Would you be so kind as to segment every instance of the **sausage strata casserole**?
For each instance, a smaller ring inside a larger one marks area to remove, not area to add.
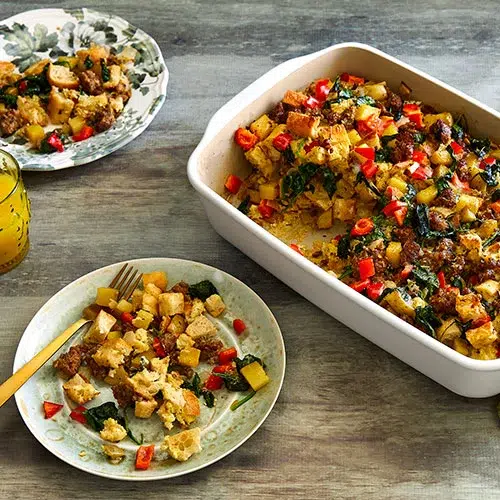
[[[131,95],[131,85],[127,75],[127,68],[134,63],[137,52],[133,47],[126,47],[119,53],[113,53],[109,47],[93,45],[89,48],[80,50],[72,57],[62,56],[54,60],[44,59],[33,64],[22,74],[18,73],[15,64],[5,61],[0,62],[0,132],[3,137],[16,134],[27,139],[32,147],[43,153],[62,152],[68,137],[77,142],[109,129],[123,110]]]
[[[498,223],[500,216],[500,148],[488,138],[473,137],[468,133],[464,117],[455,117],[411,98],[411,90],[403,82],[397,94],[383,82],[367,81],[361,77],[345,73],[332,80],[327,78],[315,81],[301,91],[288,90],[278,105],[246,127],[236,130],[235,138],[253,169],[245,180],[230,174],[225,183],[227,199],[250,218],[326,271],[406,321],[462,354],[477,359],[488,360],[500,357],[500,231]],[[306,236],[321,231],[324,240],[307,243]]]
[[[102,445],[103,451],[114,464],[125,458],[126,451],[115,444],[128,438],[140,446],[136,450],[135,468],[141,470],[148,468],[154,456],[155,444],[145,445],[129,424],[127,413],[133,412],[136,419],[148,419],[156,415],[166,431],[160,450],[176,461],[186,461],[194,454],[201,451],[201,428],[196,424],[201,412],[200,397],[205,407],[212,408],[217,405],[217,395],[222,390],[247,393],[231,404],[230,409],[234,411],[250,399],[269,382],[264,363],[251,353],[239,358],[236,346],[225,346],[218,334],[218,327],[213,318],[224,317],[227,307],[214,285],[208,279],[191,285],[181,281],[169,288],[166,272],[158,271],[142,275],[143,287],[134,291],[130,300],[120,299],[118,290],[111,288],[98,288],[95,303],[84,309],[83,316],[94,321],[81,342],[73,346],[52,364],[64,381],[63,388],[71,408],[71,419],[96,431],[106,443]],[[106,385],[110,385],[115,399],[96,406],[83,406],[95,399]],[[45,418],[51,418],[65,406],[60,403],[45,401],[43,407]],[[232,326],[237,336],[245,333],[247,329],[243,319],[232,320]]]

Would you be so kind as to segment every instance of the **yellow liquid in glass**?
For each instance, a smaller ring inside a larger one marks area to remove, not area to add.
[[[29,201],[21,179],[20,178],[18,183],[16,178],[8,173],[4,172],[0,172],[0,273],[8,271],[20,263],[28,251],[29,245],[28,231],[30,216],[30,212]]]

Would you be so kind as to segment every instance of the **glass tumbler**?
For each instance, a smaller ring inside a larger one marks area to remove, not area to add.
[[[29,247],[29,226],[31,214],[30,209],[30,203],[22,179],[19,165],[12,155],[0,149],[0,273],[6,273],[19,264],[27,254]]]

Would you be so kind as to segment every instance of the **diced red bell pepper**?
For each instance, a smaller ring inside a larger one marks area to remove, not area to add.
[[[246,329],[246,325],[243,320],[239,319],[235,319],[234,321],[233,319],[233,327],[234,329],[238,335],[242,334]]]
[[[237,351],[235,347],[231,347],[220,352],[218,356],[219,364],[223,365],[228,363],[237,357]]]
[[[76,408],[70,413],[70,417],[74,420],[84,425],[87,424],[87,420],[83,412],[86,411],[86,407],[80,406]]]
[[[479,283],[479,279],[478,275],[471,275],[469,278],[469,282],[474,286],[478,284]]]
[[[387,217],[393,216],[395,211],[407,206],[406,203],[398,200],[394,200],[390,202],[382,209],[383,214]]]
[[[318,140],[314,140],[307,144],[305,145],[303,149],[304,149],[305,153],[309,153],[313,148],[320,145],[320,143]]]
[[[128,312],[123,312],[120,317],[121,321],[124,323],[129,323],[131,324],[134,318],[132,314]]]
[[[423,114],[419,112],[415,113],[413,113],[408,115],[408,119],[414,123],[418,129],[422,129],[424,127],[423,118]]]
[[[404,223],[406,216],[408,212],[408,207],[406,206],[396,210],[395,210],[393,215],[396,220],[397,223],[400,227],[404,225]]]
[[[56,132],[52,132],[47,139],[47,143],[53,148],[59,152],[63,152],[64,150],[64,146],[62,141],[58,134]]]
[[[368,218],[362,218],[357,221],[351,231],[351,236],[363,236],[369,234],[374,228],[374,223],[372,219]]]
[[[428,167],[419,166],[411,175],[412,178],[416,180],[426,180],[432,177],[432,168]]]
[[[304,254],[298,245],[294,243],[292,243],[291,245],[290,243],[290,248],[296,252],[303,256]]]
[[[358,269],[361,281],[362,280],[363,281],[375,275],[375,269],[374,262],[372,258],[368,257],[359,261],[358,265]]]
[[[321,104],[315,97],[309,96],[305,101],[303,104],[304,107],[310,109],[316,109],[322,106],[321,105]]]
[[[349,286],[353,289],[359,293],[360,293],[367,289],[367,288],[371,282],[370,279],[366,279],[361,281],[350,284]]]
[[[231,174],[227,177],[226,183],[225,181],[225,186],[228,191],[233,194],[237,194],[243,182],[238,176]]]
[[[450,146],[455,154],[459,154],[463,152],[463,147],[455,141],[451,141]]]
[[[138,470],[147,470],[149,467],[154,456],[155,449],[155,445],[149,445],[147,446],[140,446],[137,450],[136,455],[135,468]]]
[[[93,135],[94,135],[94,131],[93,127],[86,125],[82,127],[82,128],[78,133],[72,136],[73,141],[78,142],[85,140],[89,138]]]
[[[405,115],[412,114],[417,113],[415,112],[420,112],[420,105],[415,103],[407,103],[403,105],[403,112]]]
[[[369,160],[374,160],[375,158],[375,149],[372,147],[356,147],[355,149],[354,147],[354,151],[365,158]]]
[[[235,140],[240,147],[245,151],[247,151],[254,147],[258,141],[258,137],[254,134],[248,130],[244,128],[238,128],[235,133]]]
[[[376,282],[374,283],[370,283],[367,288],[366,293],[367,291],[367,296],[372,300],[377,300],[380,296],[385,288],[384,283],[380,282]]]
[[[451,179],[451,182],[455,187],[460,189],[466,192],[471,190],[470,186],[469,181],[461,181],[456,173],[457,172],[454,172]]]
[[[354,85],[363,85],[365,81],[364,78],[355,76],[348,73],[342,73],[340,76],[340,80],[347,83]]]
[[[43,402],[43,407],[45,415],[45,419],[49,419],[51,418],[62,409],[64,405],[46,401]]]
[[[412,156],[412,160],[418,162],[419,164],[426,163],[426,162],[428,158],[425,152],[417,150],[415,150]]]
[[[368,160],[362,165],[361,165],[360,169],[364,176],[368,179],[373,178],[376,174],[379,168],[377,164],[372,160]]]
[[[222,388],[223,386],[223,379],[220,377],[216,375],[210,374],[208,378],[205,383],[205,388],[210,391],[218,390]]]
[[[373,133],[377,128],[380,122],[378,118],[374,115],[365,120],[358,120],[356,123],[356,128],[359,134],[363,137],[365,137]]]
[[[290,144],[293,139],[292,135],[288,133],[283,133],[278,135],[273,139],[272,143],[275,148],[279,151],[283,152],[284,151],[288,148]]]
[[[478,318],[472,321],[472,325],[471,323],[472,328],[478,328],[482,326],[491,321],[491,317],[487,314],[485,316]]]
[[[214,372],[212,373],[225,373],[230,372],[234,370],[234,368],[233,364],[229,363],[221,365],[219,365],[215,366],[212,371]]]
[[[479,167],[484,170],[486,167],[494,165],[497,160],[495,158],[491,157],[486,157],[488,158],[484,158],[480,163]]]
[[[28,87],[28,84],[26,80],[21,80],[18,85],[18,90],[20,94],[24,94],[24,91],[25,93]]]
[[[274,209],[273,207],[268,205],[266,199],[262,200],[261,201],[258,206],[258,209],[261,215],[264,219],[270,218],[273,214],[274,213]]]
[[[317,100],[321,102],[326,100],[327,97],[330,91],[330,80],[328,79],[317,80],[315,87],[315,96]]]
[[[490,208],[496,213],[500,213],[500,200],[495,202],[494,202],[490,204]]]
[[[400,278],[403,279],[407,279],[410,275],[411,274],[413,269],[413,265],[407,263],[400,273]]]
[[[167,354],[163,345],[161,341],[158,337],[154,337],[152,345],[156,355],[160,358],[164,358],[168,355]]]
[[[443,271],[439,271],[437,274],[437,276],[439,283],[440,288],[444,289],[445,287],[446,289],[446,281],[445,276]]]

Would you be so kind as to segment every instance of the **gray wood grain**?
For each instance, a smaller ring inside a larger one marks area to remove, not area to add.
[[[495,91],[500,79],[498,19],[498,2],[491,0],[476,4],[462,0],[427,1],[317,1],[310,8],[297,0],[234,2],[108,0],[106,8],[150,33],[161,46],[171,73],[167,102],[149,129],[125,148],[91,165],[52,173],[26,173],[24,177],[33,204],[32,247],[27,259],[15,271],[0,277],[0,336],[3,346],[0,361],[0,380],[10,374],[17,343],[25,327],[45,300],[75,278],[101,266],[129,258],[167,256],[194,259],[219,267],[244,281],[263,297],[276,315],[284,333],[288,356],[287,376],[277,406],[263,426],[241,449],[209,468],[179,479],[146,484],[126,484],[90,476],[61,462],[42,447],[25,428],[12,400],[0,412],[0,498],[18,499],[157,498],[304,498],[381,499],[426,498],[498,498],[500,494],[500,431],[495,411],[496,399],[471,400],[452,394],[343,326],[293,292],[222,239],[211,229],[186,175],[186,163],[212,114],[234,94],[279,62],[343,41],[367,42],[426,71],[494,107],[499,108],[500,94]],[[0,2],[0,19],[30,8],[58,6],[58,2],[14,2]],[[88,0],[85,5],[101,9],[102,2]],[[75,0],[63,6],[81,6]]]

